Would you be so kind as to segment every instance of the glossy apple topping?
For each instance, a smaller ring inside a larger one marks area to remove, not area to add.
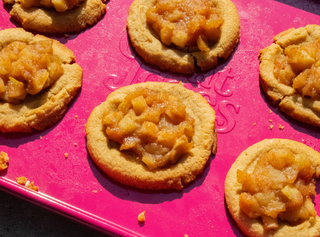
[[[210,1],[204,0],[158,0],[155,6],[149,8],[146,15],[147,21],[160,36],[162,43],[168,46],[172,43],[179,47],[189,47],[197,45],[200,51],[210,51],[209,41],[216,41],[220,34],[219,27],[223,24],[223,20],[216,9],[211,5]]]
[[[315,179],[319,176],[320,172],[319,167],[313,167],[308,156],[304,154],[294,154],[290,149],[274,149],[262,155],[257,162],[253,171],[249,173],[245,171],[237,170],[237,180],[242,186],[242,191],[240,195],[240,208],[249,218],[257,218],[261,217],[263,222],[263,226],[265,230],[278,229],[278,220],[286,221],[290,224],[294,224],[302,222],[311,218],[315,218],[316,214],[312,200],[313,195],[316,195],[315,188]]]
[[[106,132],[108,137],[116,142],[120,143],[120,150],[134,151],[142,160],[150,170],[170,164],[174,164],[181,156],[189,151],[193,145],[191,141],[194,134],[194,119],[187,114],[185,105],[176,97],[166,93],[153,91],[145,88],[139,88],[134,92],[127,95],[115,111],[107,112],[103,119],[103,124],[106,125]]]
[[[285,48],[284,55],[280,57],[276,58],[275,62],[274,73],[279,82],[292,87],[300,94],[305,97],[308,97],[312,99],[319,100],[320,98],[320,39],[299,45],[291,45]]]
[[[7,101],[7,102],[16,104],[21,102],[29,94],[34,95],[40,92],[41,90],[50,86],[63,74],[63,69],[61,65],[61,61],[57,56],[53,55],[53,51],[52,47],[53,41],[49,39],[48,40],[44,40],[31,44],[15,41],[3,48],[0,52],[0,99]]]

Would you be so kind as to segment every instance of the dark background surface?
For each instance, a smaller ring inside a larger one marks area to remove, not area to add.
[[[66,236],[87,237],[87,236],[94,237],[106,237],[107,235],[89,227],[44,208],[31,203],[0,190],[0,237],[17,237],[21,236],[26,237],[40,236],[49,237],[62,237]]]

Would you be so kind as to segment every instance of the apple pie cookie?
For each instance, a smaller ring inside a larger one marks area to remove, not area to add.
[[[311,148],[301,143],[295,141],[284,139],[267,139],[253,145],[241,153],[228,172],[225,182],[225,196],[228,209],[242,231],[249,237],[261,237],[306,236],[313,237],[320,236],[320,219],[317,215],[312,200],[316,192],[315,179],[319,177],[320,171],[320,154]]]
[[[34,35],[20,28],[2,30],[0,33],[0,132],[32,132],[32,129],[41,130],[56,123],[66,112],[68,104],[76,94],[82,83],[82,70],[80,66],[75,63],[75,58],[73,52],[59,42],[40,35]]]
[[[292,28],[279,34],[274,37],[274,43],[260,51],[260,79],[263,89],[274,104],[279,104],[280,109],[290,116],[303,122],[317,126],[320,126],[320,26],[316,25],[309,25],[296,29]]]
[[[215,115],[214,111],[204,98],[199,94],[187,89],[181,84],[177,84],[154,82],[147,82],[123,87],[111,93],[105,102],[95,108],[90,115],[86,125],[87,148],[93,160],[108,176],[124,184],[144,189],[175,189],[179,190],[194,179],[201,173],[207,162],[211,153],[216,153],[217,141],[215,126]]]
[[[218,58],[227,58],[231,53],[239,41],[240,33],[240,23],[238,13],[234,4],[229,0],[147,0],[134,0],[129,10],[127,21],[128,32],[130,37],[131,42],[139,55],[147,62],[156,65],[162,69],[182,73],[193,73],[196,67],[200,67],[202,71],[210,69],[216,66]]]
[[[73,0],[75,1],[64,0],[4,0],[4,3],[13,4],[12,10],[10,12],[11,17],[20,23],[21,23],[23,28],[27,30],[31,30],[48,33],[59,33],[78,32],[85,28],[86,26],[93,25],[101,19],[106,12],[105,0]]]

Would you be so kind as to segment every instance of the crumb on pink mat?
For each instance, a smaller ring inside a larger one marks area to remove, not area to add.
[[[17,177],[16,180],[17,183],[21,185],[25,185],[27,181],[27,178],[23,176],[19,177]]]
[[[39,189],[39,187],[34,185],[34,181],[31,182],[27,185],[25,186],[35,191],[38,191]]]
[[[17,183],[23,186],[27,186],[26,187],[35,191],[38,191],[39,189],[39,187],[34,185],[34,181],[31,182],[29,181],[28,180],[25,176],[19,176],[21,177],[17,177],[16,180]]]
[[[5,152],[1,151],[0,154],[0,170],[4,170],[7,169],[9,160],[8,154]]]
[[[141,222],[145,222],[145,211],[144,211],[138,215],[138,221]]]

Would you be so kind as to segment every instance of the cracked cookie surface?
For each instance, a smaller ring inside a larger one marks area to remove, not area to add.
[[[79,65],[75,63],[75,57],[72,51],[58,41],[53,40],[52,48],[53,50],[53,55],[57,56],[62,61],[62,65],[64,72],[55,82],[54,84],[40,93],[35,95],[27,95],[23,102],[16,104],[0,101],[0,132],[32,132],[32,129],[41,130],[56,123],[66,112],[68,103],[72,100],[81,86],[82,82],[82,69]],[[8,29],[0,31],[0,51],[7,45],[14,41],[20,41],[28,44],[40,41],[49,38],[39,35],[34,35],[20,28]]]
[[[138,54],[147,62],[157,66],[162,69],[180,73],[193,73],[196,67],[200,67],[202,71],[210,69],[217,65],[218,58],[228,58],[239,41],[240,33],[240,23],[237,10],[234,4],[229,0],[210,0],[211,5],[218,11],[224,22],[220,27],[220,37],[214,44],[210,45],[210,51],[191,50],[194,52],[188,52],[189,48],[180,49],[176,47],[169,47],[162,43],[158,35],[147,22],[146,12],[157,3],[157,0],[135,0],[130,7],[127,22],[128,31],[131,42]]]
[[[317,86],[320,82],[320,26],[316,25],[309,25],[296,29],[292,28],[279,34],[274,37],[274,43],[260,51],[259,60],[260,58],[260,81],[263,89],[274,104],[278,104],[281,110],[290,116],[300,121],[313,125],[320,126],[320,88]],[[314,84],[310,84],[313,80]]]

